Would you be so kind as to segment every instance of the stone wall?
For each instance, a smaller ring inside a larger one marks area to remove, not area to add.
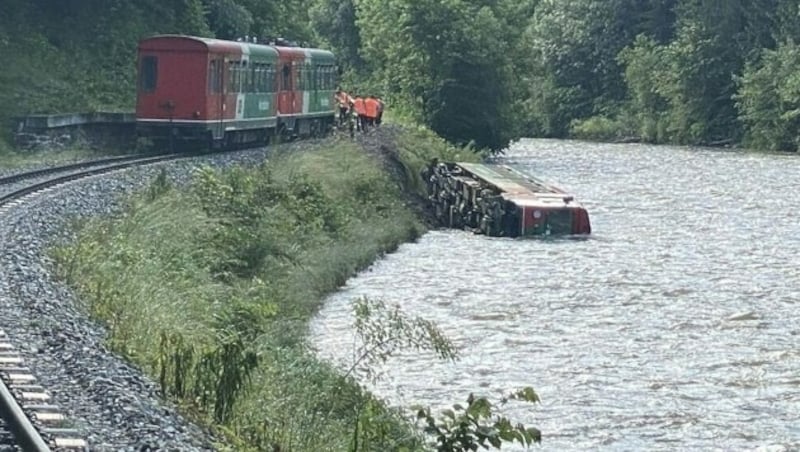
[[[42,151],[81,147],[101,150],[110,148],[117,149],[134,149],[136,144],[135,123],[135,116],[131,113],[92,112],[88,113],[63,114],[57,115],[37,115],[15,118],[14,139],[14,144],[18,151]]]

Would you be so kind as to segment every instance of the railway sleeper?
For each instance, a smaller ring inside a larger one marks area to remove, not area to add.
[[[61,412],[60,406],[48,403],[51,398],[44,387],[36,383],[36,379],[29,368],[24,365],[24,358],[16,351],[5,333],[0,329],[0,384],[2,391],[2,413],[8,424],[12,426],[26,450],[44,451],[54,449],[66,451],[75,450],[88,450],[87,443],[78,430],[67,427],[68,418]]]

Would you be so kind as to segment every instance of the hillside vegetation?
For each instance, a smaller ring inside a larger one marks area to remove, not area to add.
[[[319,0],[311,18],[323,41],[331,43],[346,59],[346,65],[372,88],[386,93],[438,133],[455,142],[475,141],[478,145],[500,150],[512,138],[523,136],[574,137],[603,140],[631,140],[683,144],[743,144],[762,149],[797,150],[799,131],[800,84],[798,60],[800,35],[800,5],[794,0],[560,0]]]
[[[458,445],[500,444],[500,440],[530,442],[541,437],[536,429],[517,427],[504,418],[494,418],[488,400],[472,396],[462,421],[420,412],[430,437],[424,437],[409,425],[406,413],[390,409],[363,389],[353,374],[381,362],[402,346],[433,352],[446,359],[456,359],[457,351],[438,327],[424,320],[411,318],[377,300],[357,300],[354,349],[360,357],[343,373],[318,360],[306,340],[309,321],[327,295],[343,285],[349,277],[401,243],[416,239],[425,229],[415,209],[420,165],[431,158],[477,160],[477,154],[453,147],[422,130],[381,132],[380,145],[359,146],[349,139],[289,147],[258,168],[226,170],[199,169],[189,190],[174,189],[165,178],[157,178],[147,190],[133,199],[121,215],[94,219],[82,225],[74,242],[53,251],[61,275],[79,292],[88,312],[107,326],[110,348],[144,369],[160,386],[165,395],[178,402],[194,419],[214,428],[225,440],[220,450],[351,451],[428,450],[426,443],[443,452],[465,451]],[[518,392],[519,399],[537,401],[536,393],[529,389]]]
[[[156,33],[183,33],[230,38],[245,36],[284,36],[306,44],[329,47],[336,51],[345,72],[344,87],[362,94],[381,93],[391,108],[425,124],[452,142],[500,150],[514,137],[535,136],[638,140],[663,143],[732,144],[741,142],[763,149],[797,150],[800,133],[800,5],[794,0],[570,0],[135,0],[4,0],[0,24],[0,57],[5,64],[0,77],[0,120],[15,114],[100,109],[132,109],[134,97],[134,62],[137,39]]]
[[[342,143],[278,158],[260,168],[218,172],[209,168],[200,170],[190,191],[176,190],[159,180],[119,217],[94,220],[83,228],[77,243],[56,253],[63,274],[81,294],[88,310],[108,326],[110,347],[133,361],[160,382],[163,392],[183,404],[196,418],[220,427],[235,450],[348,450],[359,407],[369,401],[369,396],[313,356],[304,342],[307,322],[325,294],[340,286],[356,270],[369,264],[375,256],[419,235],[423,228],[411,211],[403,207],[398,190],[370,158],[353,146]],[[413,448],[418,439],[408,431],[405,445],[400,425],[387,415],[375,418],[388,432],[384,448],[400,444]]]

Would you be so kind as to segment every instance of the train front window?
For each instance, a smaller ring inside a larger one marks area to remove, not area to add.
[[[151,92],[155,91],[157,85],[158,67],[158,58],[155,56],[144,56],[141,61],[140,82],[140,89],[144,92]]]

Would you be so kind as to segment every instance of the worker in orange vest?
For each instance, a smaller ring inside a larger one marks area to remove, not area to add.
[[[351,107],[352,107],[353,101],[352,97],[349,96],[349,94],[339,88],[335,94],[335,99],[338,105],[339,111],[339,126],[343,125],[347,120],[347,116]]]
[[[377,118],[379,109],[379,103],[376,97],[370,94],[365,100],[365,115],[366,123],[368,127],[373,127]]]
[[[375,125],[378,126],[382,123],[382,116],[385,108],[385,104],[380,97],[377,97],[378,105],[378,111],[375,122]]]
[[[353,104],[353,107],[357,115],[357,120],[356,124],[357,126],[357,130],[365,131],[365,120],[366,110],[365,99],[359,96],[355,96]]]

